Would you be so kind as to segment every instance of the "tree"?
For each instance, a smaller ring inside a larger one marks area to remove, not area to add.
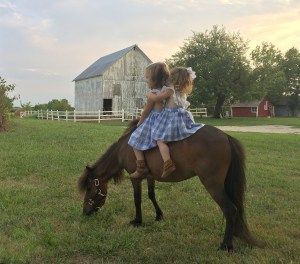
[[[230,101],[239,99],[247,96],[247,92],[250,68],[249,63],[246,57],[246,52],[248,48],[248,43],[242,39],[239,33],[227,33],[224,28],[220,28],[215,25],[212,30],[201,33],[194,33],[184,44],[182,48],[167,61],[172,67],[174,65],[191,67],[196,71],[197,77],[195,80],[193,93],[190,98],[192,105],[197,106],[201,104],[215,104],[214,117],[219,118],[225,101]]]
[[[281,51],[276,48],[272,43],[268,43],[264,42],[262,45],[258,46],[251,52],[251,56],[253,63],[254,67],[251,74],[251,90],[250,88],[252,98],[260,99],[266,95],[273,103],[277,101],[283,94],[285,90],[286,84],[286,79],[285,74],[282,67],[283,57]]]
[[[47,107],[47,109],[52,110],[60,110],[58,111],[72,110],[74,109],[69,103],[67,99],[62,99],[60,100],[56,99],[51,100],[53,101],[48,102]]]
[[[289,107],[291,110],[293,115],[295,115],[296,108],[297,109],[299,109],[299,105],[300,85],[300,55],[299,51],[295,48],[293,47],[286,52],[282,62],[282,67],[285,74],[286,81],[286,85],[285,94],[288,98],[288,103]]]
[[[31,104],[31,102],[24,103],[20,102],[21,108],[26,111],[31,110],[33,108]]]
[[[48,104],[47,103],[45,104],[37,104],[32,108],[35,110],[47,110],[48,108]]]
[[[63,99],[59,100],[58,99],[54,99],[45,104],[38,104],[33,107],[34,110],[56,110],[63,111],[70,110],[74,110],[74,109],[69,103],[67,99]]]
[[[10,92],[14,90],[15,86],[14,84],[7,84],[7,83],[4,78],[3,79],[0,75],[0,131],[6,130],[7,126],[7,123],[8,115],[11,110],[13,106],[13,102],[16,98],[15,97],[11,98],[8,96],[8,92]]]

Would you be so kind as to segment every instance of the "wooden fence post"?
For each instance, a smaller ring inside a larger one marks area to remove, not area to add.
[[[46,118],[48,121],[49,117],[49,112],[47,108],[46,113]]]
[[[125,113],[123,108],[122,110],[122,122],[124,122],[125,117]]]
[[[101,115],[101,111],[99,109],[98,111],[98,123],[100,123]]]
[[[68,120],[68,110],[66,110],[65,114],[66,114],[65,118],[67,122]]]
[[[74,122],[76,122],[76,114],[75,109],[73,114],[75,115],[73,115],[74,119]]]
[[[56,113],[57,111],[57,120],[60,121],[59,116],[59,111],[57,109]]]
[[[52,122],[54,119],[53,114],[53,110],[51,110],[51,116]]]

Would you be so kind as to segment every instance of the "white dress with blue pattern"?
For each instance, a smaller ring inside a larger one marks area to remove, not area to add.
[[[196,124],[191,113],[186,109],[190,104],[186,99],[186,94],[181,94],[175,91],[173,87],[164,87],[163,89],[173,89],[173,94],[168,101],[172,100],[176,107],[167,107],[160,113],[155,122],[153,128],[152,138],[156,141],[160,140],[165,142],[178,141],[186,138],[192,135],[198,131],[205,124]]]
[[[130,146],[134,148],[142,151],[150,149],[157,146],[157,145],[156,141],[152,138],[154,124],[161,111],[161,110],[156,109],[152,109],[152,110],[141,125],[136,128],[131,135],[129,140],[128,143]],[[152,89],[151,92],[156,93],[160,92],[160,90],[158,89]]]

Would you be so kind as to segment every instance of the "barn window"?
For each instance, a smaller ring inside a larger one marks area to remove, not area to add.
[[[143,106],[143,99],[141,98],[135,98],[135,106],[138,108],[142,108]]]
[[[113,93],[114,97],[116,94],[117,96],[121,96],[121,84],[119,83],[115,84],[113,86]]]
[[[251,107],[251,113],[256,113],[257,111],[257,107]]]

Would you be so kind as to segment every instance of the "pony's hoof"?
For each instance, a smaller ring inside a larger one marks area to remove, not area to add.
[[[218,249],[219,250],[231,252],[235,251],[234,250],[232,245],[227,245],[222,243]]]
[[[130,221],[130,224],[134,227],[138,227],[142,225],[142,222],[138,220],[134,219],[135,220]]]
[[[159,214],[161,215],[157,215],[155,218],[155,221],[162,221],[164,219],[163,214]]]

